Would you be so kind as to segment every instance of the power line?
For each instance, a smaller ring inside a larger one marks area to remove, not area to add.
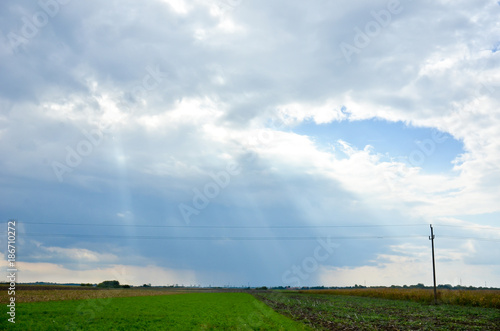
[[[400,227],[423,226],[428,224],[377,224],[369,225],[371,224],[357,225],[281,225],[259,226],[249,226],[227,225],[159,225],[137,224],[138,225],[130,224],[113,224],[91,223],[73,223],[51,222],[19,222],[22,224],[49,225],[85,226],[112,227],[125,227],[148,228],[191,228],[214,229],[222,229],[226,228],[237,229],[272,229],[295,228],[352,228],[375,227]]]
[[[434,224],[434,226],[446,227],[465,228],[476,228],[483,229],[496,230],[500,230],[500,228],[486,225],[458,225],[440,224]]]
[[[427,226],[427,224],[416,223],[412,224],[384,224],[336,225],[278,225],[258,226],[224,225],[180,225],[122,224],[82,223],[46,222],[19,222],[22,224],[45,225],[81,226],[98,227],[123,227],[146,228],[168,228],[191,229],[305,229],[338,228],[355,228],[400,227]],[[23,236],[40,237],[60,237],[83,238],[110,238],[133,239],[153,239],[176,240],[278,240],[316,240],[320,237],[309,237],[305,236],[301,237],[251,237],[217,236],[212,237],[204,236],[136,236],[102,235],[70,234],[53,234],[31,233],[24,233]],[[376,236],[359,236],[329,237],[338,240],[351,239],[355,240],[360,239],[375,239],[398,238],[415,238],[422,237],[418,235],[392,236],[374,235]],[[500,239],[494,238],[463,237],[457,236],[448,236],[444,235],[439,238],[500,242]],[[492,229],[492,227],[486,226],[472,226],[437,224],[437,226],[464,228],[483,228]]]
[[[145,239],[184,240],[221,240],[242,241],[261,240],[266,241],[274,240],[278,241],[285,240],[316,240],[322,238],[327,238],[335,240],[352,240],[375,239],[387,239],[410,238],[422,238],[427,236],[421,235],[403,235],[387,236],[383,235],[363,236],[340,236],[336,237],[326,236],[289,236],[285,237],[281,236],[275,237],[267,237],[257,236],[253,237],[233,236],[143,236],[137,235],[133,236],[119,235],[108,235],[104,234],[100,235],[74,234],[33,233],[23,233],[19,235],[30,237],[48,237],[71,238],[90,238],[139,239]],[[472,240],[500,242],[500,238],[488,238],[470,237],[452,236],[440,235],[439,238],[448,239]],[[4,236],[7,232],[0,232]]]
[[[440,238],[451,239],[469,240],[473,240],[486,241],[500,242],[500,239],[496,238],[487,238],[469,237],[453,236],[449,236],[443,235],[445,236],[439,236]]]
[[[75,234],[58,234],[36,233],[23,233],[22,236],[31,237],[52,237],[75,238],[105,238],[109,239],[113,238],[118,239],[151,239],[174,240],[223,240],[240,241],[263,240],[269,241],[288,240],[317,240],[323,238],[327,238],[333,240],[347,240],[370,239],[385,239],[408,238],[427,237],[420,235],[390,236],[350,236],[338,237],[318,236],[314,237],[312,236],[264,237],[254,236],[256,237],[221,236],[132,236],[110,235],[97,235]]]
[[[342,225],[279,225],[257,226],[221,225],[170,225],[148,224],[114,224],[92,223],[76,223],[54,222],[20,222],[21,224],[40,225],[52,225],[75,226],[111,227],[124,227],[147,228],[189,228],[212,229],[294,229],[319,228],[365,228],[388,227],[410,227],[427,226],[427,224],[420,223],[408,224],[371,224],[349,225],[346,224]],[[433,226],[445,227],[464,228],[472,228],[494,230],[500,230],[498,227],[477,225],[460,225],[440,224],[438,223]]]

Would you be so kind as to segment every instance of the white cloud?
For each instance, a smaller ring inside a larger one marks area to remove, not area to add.
[[[329,123],[335,121],[347,120],[348,116],[342,112],[342,105],[340,105],[334,101],[327,101],[320,105],[308,104],[310,103],[304,104],[294,103],[276,107],[278,112],[282,118],[282,121],[288,124],[300,122],[311,119],[317,124]]]
[[[129,219],[133,217],[133,213],[132,212],[127,210],[128,211],[122,212],[120,212],[115,215],[118,217],[124,219]]]
[[[48,247],[47,247],[43,249],[53,258],[56,257],[62,259],[70,259],[81,263],[104,262],[116,261],[118,256],[106,253],[102,254],[91,251],[87,249],[77,248]]]
[[[187,1],[181,0],[161,0],[161,2],[163,2],[167,4],[177,13],[182,14],[186,14],[190,11],[191,7]]]

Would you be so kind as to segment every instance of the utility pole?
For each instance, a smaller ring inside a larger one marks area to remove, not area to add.
[[[435,236],[434,236],[432,224],[430,224],[431,236],[429,236],[429,240],[431,240],[432,246],[432,255],[433,273],[434,292],[434,304],[437,304],[437,299],[436,280],[435,264],[434,247],[434,240]]]

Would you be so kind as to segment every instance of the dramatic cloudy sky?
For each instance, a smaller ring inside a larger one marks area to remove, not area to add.
[[[68,0],[12,1],[0,2],[0,217],[5,223],[0,242],[5,250],[7,219],[17,219],[19,281],[96,282],[112,278],[128,284],[237,285],[351,285],[432,284],[430,224],[434,224],[438,283],[500,287],[500,168],[500,5],[495,1],[400,0],[367,1],[327,0],[300,1],[226,0],[72,1]],[[4,250],[0,253],[3,267],[7,258]]]

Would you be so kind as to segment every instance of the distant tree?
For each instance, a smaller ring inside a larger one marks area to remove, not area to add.
[[[98,284],[97,287],[102,288],[119,288],[121,287],[119,283],[120,282],[116,280],[112,280],[110,281],[103,281],[103,282]]]
[[[443,289],[451,289],[454,287],[450,284],[440,284],[436,287],[438,288]]]

